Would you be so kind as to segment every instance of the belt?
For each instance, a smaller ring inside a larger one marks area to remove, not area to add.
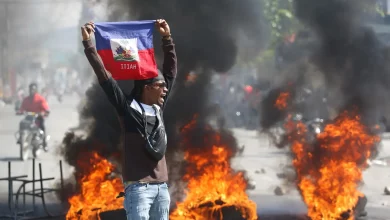
[[[125,186],[137,183],[142,184],[146,184],[146,182],[136,181],[125,181],[123,182]]]
[[[122,183],[126,186],[125,187],[129,185],[139,183],[137,184],[142,184],[157,185],[163,184],[166,182],[149,182],[133,181],[125,181]],[[120,192],[118,196],[115,198],[120,198],[125,196],[125,192]]]
[[[166,183],[164,182],[150,182],[134,181],[124,181],[124,185],[127,186],[133,184],[143,184],[154,185],[158,185]]]

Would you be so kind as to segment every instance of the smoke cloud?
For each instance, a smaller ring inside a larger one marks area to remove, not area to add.
[[[349,108],[352,106],[357,106],[365,117],[368,123],[376,123],[382,110],[387,102],[384,94],[388,93],[389,72],[386,61],[388,60],[387,49],[379,40],[372,29],[363,26],[364,22],[363,9],[370,6],[366,1],[345,1],[335,0],[323,2],[314,2],[302,0],[297,0],[295,4],[298,18],[303,22],[310,26],[317,34],[321,43],[320,50],[316,52],[315,64],[322,70],[328,85],[338,85],[343,98],[343,103],[337,103],[339,109]]]
[[[384,111],[389,106],[385,94],[389,93],[388,85],[390,77],[387,61],[389,57],[388,50],[380,41],[372,29],[365,24],[365,18],[364,9],[370,6],[367,1],[335,0],[323,1],[295,0],[296,17],[315,35],[316,43],[308,57],[304,57],[297,65],[289,67],[288,72],[295,76],[294,80],[286,79],[279,89],[293,91],[292,94],[297,94],[303,87],[313,83],[314,79],[322,81],[322,86],[327,92],[322,92],[322,97],[327,98],[327,105],[333,108],[334,112],[340,112],[354,107],[358,108],[366,124],[371,125],[378,123],[379,119],[384,116]],[[268,118],[261,123],[267,128],[279,121],[280,117],[267,117],[268,111],[276,108],[268,102],[276,100],[268,96],[263,105],[263,118]],[[318,106],[308,100],[309,111],[315,111]],[[300,109],[297,105],[293,103],[291,108]],[[287,84],[293,82],[293,86],[288,87]]]

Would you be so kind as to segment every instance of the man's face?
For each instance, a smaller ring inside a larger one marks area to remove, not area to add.
[[[29,90],[30,96],[32,96],[36,94],[37,92],[37,87],[35,86],[31,86]]]
[[[164,102],[164,97],[165,97],[168,90],[167,90],[165,81],[164,80],[160,80],[149,85],[146,85],[144,90],[148,99],[150,100],[152,104],[156,104],[160,106],[162,106]]]

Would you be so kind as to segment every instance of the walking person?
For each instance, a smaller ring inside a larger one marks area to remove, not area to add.
[[[143,80],[134,80],[134,88],[130,96],[126,96],[116,82],[104,67],[98,56],[97,51],[91,41],[91,36],[95,30],[95,26],[93,22],[85,24],[81,29],[85,54],[96,75],[101,86],[110,102],[115,108],[120,120],[124,132],[122,170],[122,177],[125,188],[125,195],[124,206],[128,220],[145,220],[149,219],[168,220],[169,216],[170,197],[167,184],[168,178],[166,161],[164,156],[167,145],[167,140],[162,113],[167,103],[177,72],[177,63],[175,50],[175,46],[171,37],[169,26],[165,20],[160,19],[155,22],[158,30],[162,37],[162,47],[164,54],[164,60],[162,70],[157,77]]]

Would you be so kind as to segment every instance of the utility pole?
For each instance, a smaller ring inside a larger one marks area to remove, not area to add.
[[[0,85],[3,91],[0,91],[4,94],[4,88],[6,83],[8,79],[8,59],[7,54],[8,48],[8,44],[9,24],[9,15],[8,17],[9,11],[8,13],[9,8],[8,3],[3,3],[4,15],[3,13],[4,18],[2,20],[4,21],[1,28],[3,29],[4,27],[4,31],[2,31],[1,38],[1,70],[0,68],[1,74],[1,79],[2,85]]]

